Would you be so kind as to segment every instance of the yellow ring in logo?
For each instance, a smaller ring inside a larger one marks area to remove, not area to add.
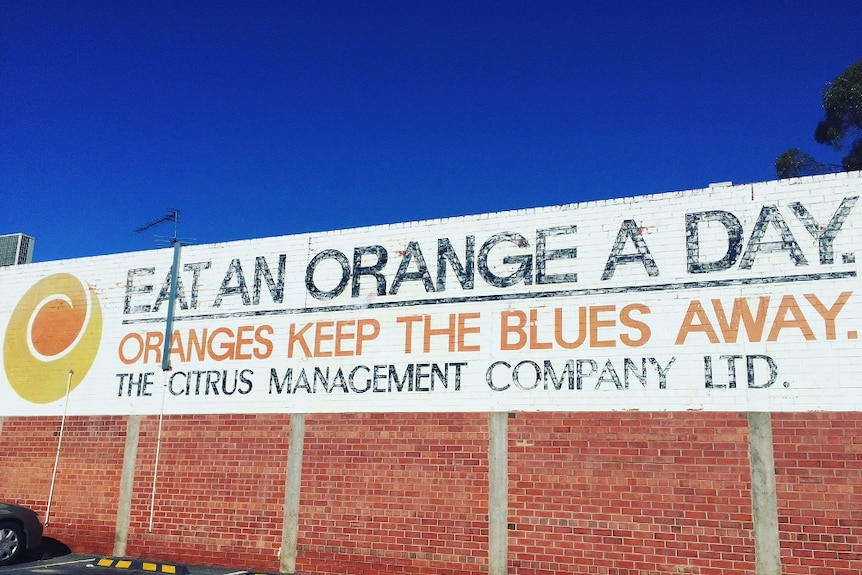
[[[19,396],[32,403],[46,404],[66,396],[68,382],[70,391],[81,382],[91,367],[98,351],[102,332],[102,312],[95,292],[71,274],[62,273],[49,276],[36,283],[23,296],[11,315],[4,340],[3,357],[5,369],[10,385]],[[69,382],[69,372],[73,374]]]

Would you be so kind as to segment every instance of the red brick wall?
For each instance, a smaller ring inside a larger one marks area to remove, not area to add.
[[[514,572],[527,575],[565,572],[634,575],[681,573],[711,574],[753,572],[753,565],[746,425],[745,414],[665,414],[611,413],[603,414],[519,414],[510,417],[510,470],[511,544]]]
[[[158,432],[158,416],[142,420],[127,555],[205,565],[277,566],[283,520],[284,488],[289,436],[290,416],[226,415],[165,417],[163,424],[152,533],[149,529],[151,500]]]
[[[401,572],[428,573],[478,572],[487,565],[488,439],[487,415],[472,414],[350,414],[307,416],[297,571],[303,573],[337,573],[392,574],[396,564]],[[330,553],[344,565],[341,569],[331,564]]]
[[[537,575],[566,572],[603,575],[718,574],[753,572],[754,560],[745,415],[699,413],[516,413],[509,417],[509,573]],[[450,575],[487,572],[488,418],[486,414],[363,414],[355,415],[308,415],[306,425],[297,570],[302,573],[415,574]],[[274,571],[278,569],[290,421],[289,415],[169,416],[164,420],[153,532],[148,531],[158,417],[142,418],[127,554],[155,559]],[[862,414],[775,414],[773,418],[782,558],[785,574],[858,575],[862,561]],[[67,420],[47,534],[84,553],[111,554],[126,430],[125,418],[78,417]],[[45,515],[60,418],[5,418],[0,436],[0,493],[4,499],[26,503]]]
[[[862,414],[841,414],[775,415],[773,421],[782,557],[790,557],[784,563],[784,575],[817,573],[849,575],[862,573]]]
[[[59,540],[76,550],[92,553],[110,553],[113,544],[125,441],[126,421],[123,417],[71,417],[66,419],[49,515],[45,535]],[[0,436],[0,498],[31,506],[45,521],[62,420],[59,416],[32,418],[5,418]]]

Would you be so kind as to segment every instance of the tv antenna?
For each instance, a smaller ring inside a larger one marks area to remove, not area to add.
[[[173,236],[170,240],[170,244],[172,247],[178,243],[178,232],[179,210],[172,208],[171,207],[165,215],[142,226],[134,230],[137,233],[142,233],[169,221],[174,221],[174,232]]]

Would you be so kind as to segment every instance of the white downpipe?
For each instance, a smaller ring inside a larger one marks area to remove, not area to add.
[[[150,505],[149,532],[153,531],[154,510],[161,449],[163,423],[168,384],[168,376],[171,370],[170,357],[170,351],[173,329],[175,302],[177,296],[179,269],[182,244],[176,237],[176,229],[179,211],[174,210],[173,215],[175,226],[175,233],[172,241],[173,251],[173,258],[171,270],[170,289],[165,327],[161,365],[165,376],[162,401],[159,416],[154,471]]]
[[[167,382],[169,372],[165,371],[165,382],[163,388],[163,396],[158,420],[157,443],[155,457],[154,471],[151,494],[149,518],[148,532],[152,533],[154,520],[154,510],[160,459],[160,454],[162,439],[162,433],[165,403],[167,392]]]
[[[55,485],[61,449],[64,433],[65,423],[66,419],[71,385],[71,380],[74,372],[71,369],[68,373],[64,408],[58,440],[48,499],[45,520],[45,525],[49,525],[51,506]]]

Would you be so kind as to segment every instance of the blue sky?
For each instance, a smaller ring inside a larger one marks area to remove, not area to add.
[[[197,244],[533,207],[697,188],[719,181],[750,182],[774,179],[773,158],[789,146],[800,147],[826,162],[841,157],[813,141],[823,86],[862,56],[862,12],[857,1],[625,2],[429,0],[234,2],[84,0],[80,1],[0,0],[0,233],[23,232],[36,237],[35,262],[156,248],[157,236],[170,236],[171,225],[138,235],[132,231],[176,208],[181,211],[179,235]]]

